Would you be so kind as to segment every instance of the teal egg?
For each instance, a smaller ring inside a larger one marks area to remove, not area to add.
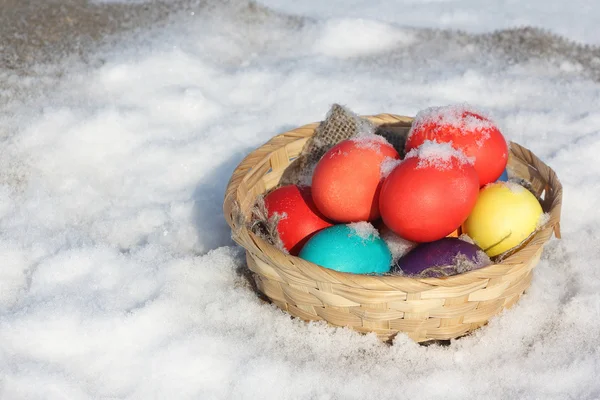
[[[356,230],[347,225],[336,225],[320,231],[309,240],[299,253],[299,257],[326,268],[338,271],[357,274],[384,273],[390,270],[392,259],[391,253],[383,240],[373,234],[365,235],[364,233],[358,234]]]

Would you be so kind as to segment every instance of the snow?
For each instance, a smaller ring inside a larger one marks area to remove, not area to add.
[[[362,134],[359,132],[356,136],[348,140],[354,144],[356,148],[369,149],[381,155],[381,147],[382,145],[390,147],[392,146],[389,143],[383,136],[372,134],[368,135],[366,134]]]
[[[599,11],[595,1],[521,2],[457,0],[442,2],[269,2],[290,12],[307,10],[321,18],[288,17],[274,12],[243,12],[230,3],[215,5],[210,14],[178,15],[170,26],[154,30],[135,41],[101,50],[87,65],[65,60],[66,74],[45,73],[57,66],[38,66],[38,75],[23,83],[15,71],[1,70],[7,84],[19,86],[0,112],[0,256],[0,399],[47,399],[252,398],[271,399],[398,398],[504,398],[587,399],[599,397],[600,323],[600,212],[597,205],[600,194],[600,109],[600,83],[593,78],[594,70],[564,67],[570,56],[527,53],[523,43],[500,49],[470,34],[414,28],[419,26],[465,28],[474,33],[526,23],[540,25],[579,40],[594,42]],[[224,190],[233,170],[245,155],[277,133],[323,118],[330,105],[339,101],[360,114],[387,112],[410,115],[433,105],[466,102],[489,109],[501,127],[514,141],[530,149],[556,171],[564,186],[562,239],[547,243],[528,292],[515,306],[472,335],[443,346],[420,346],[400,334],[389,347],[372,336],[296,320],[256,296],[244,274],[244,254],[232,241],[221,211]],[[335,44],[348,36],[357,42],[337,48]]]
[[[407,240],[401,237],[385,226],[381,233],[381,237],[385,242],[392,255],[392,260],[394,263],[418,244]]]
[[[348,226],[354,234],[364,240],[371,240],[374,238],[379,238],[379,233],[371,223],[364,221],[349,223]]]
[[[402,162],[400,159],[396,159],[391,157],[386,157],[382,162],[380,166],[381,178],[385,178]]]
[[[447,142],[439,143],[435,141],[425,140],[420,146],[412,149],[406,154],[405,159],[418,158],[418,162],[416,169],[432,167],[438,170],[444,170],[456,167],[462,165],[473,165],[474,159],[473,157],[468,157],[461,151],[456,149],[452,146],[452,142]]]
[[[478,266],[487,266],[492,264],[491,260],[490,259],[484,251],[478,251],[477,254],[477,259],[475,264]]]
[[[476,139],[476,144],[480,148],[490,136],[490,131],[497,129],[495,125],[491,120],[489,116],[485,113],[467,104],[454,104],[445,106],[429,107],[420,111],[416,115],[408,135],[408,141],[414,133],[424,131],[431,132],[430,139],[435,139],[435,136],[444,131],[449,127],[454,127],[459,128],[458,134],[463,135],[468,135]]]
[[[316,42],[313,50],[318,54],[334,57],[345,58],[350,58],[364,55],[375,54],[392,49],[399,43],[406,45],[413,43],[414,39],[410,33],[395,29],[388,24],[382,23],[376,21],[357,18],[330,19],[325,25],[322,33]]]
[[[564,0],[548,2],[539,0],[524,3],[514,0],[489,0],[483,5],[475,0],[404,0],[393,2],[362,0],[306,0],[299,2],[290,2],[286,0],[258,0],[258,3],[283,11],[332,20],[342,17],[407,25],[426,28],[442,28],[463,30],[472,33],[483,33],[495,30],[526,26],[540,27],[552,30],[573,40],[600,44],[600,39],[595,28],[600,10],[598,3],[593,0],[578,0],[568,1]]]

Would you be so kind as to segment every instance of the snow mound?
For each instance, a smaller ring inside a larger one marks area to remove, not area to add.
[[[383,161],[380,166],[381,178],[385,178],[402,162],[401,160],[390,157],[386,157]]]
[[[348,226],[354,234],[364,240],[371,240],[374,238],[379,238],[379,233],[370,222],[362,221],[361,222],[349,223]]]
[[[367,149],[371,149],[380,154],[382,144],[383,145],[391,147],[391,145],[383,136],[374,134],[374,127],[370,125],[366,124],[362,124],[358,126],[358,131],[355,136],[348,140],[355,144],[357,148]]]
[[[404,159],[418,158],[417,168],[425,168],[432,167],[441,170],[446,170],[454,167],[457,165],[473,165],[474,161],[474,157],[467,157],[463,152],[452,147],[452,143],[440,143],[430,140],[426,140],[422,145],[409,151],[406,155]]]

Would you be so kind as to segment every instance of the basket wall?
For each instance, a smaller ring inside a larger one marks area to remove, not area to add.
[[[360,332],[375,332],[382,340],[389,341],[399,332],[405,332],[416,341],[444,340],[459,337],[487,323],[490,318],[516,303],[530,284],[533,270],[539,260],[545,243],[550,239],[553,232],[560,238],[559,226],[561,206],[562,188],[554,172],[527,149],[512,142],[508,165],[512,173],[530,182],[535,193],[541,198],[544,211],[550,213],[550,220],[546,226],[531,237],[527,244],[501,262],[475,271],[444,278],[427,278],[417,279],[399,276],[372,276],[348,274],[326,269],[296,257],[285,254],[248,230],[246,224],[257,196],[276,186],[286,168],[299,154],[318,124],[313,123],[277,136],[246,157],[232,175],[225,195],[224,210],[225,216],[232,229],[234,240],[247,250],[247,266],[254,274],[258,288],[275,304],[292,315],[305,320],[324,320],[335,326],[346,326]],[[367,117],[372,121],[406,133],[413,118],[383,114]]]

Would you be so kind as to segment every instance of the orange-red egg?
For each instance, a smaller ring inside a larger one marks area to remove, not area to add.
[[[380,216],[378,199],[382,180],[381,163],[388,158],[398,159],[399,155],[393,147],[382,138],[375,137],[373,138],[349,139],[339,143],[328,151],[317,164],[312,179],[312,191],[315,204],[324,215],[332,220],[344,223],[375,220]]]
[[[438,240],[452,233],[467,219],[477,200],[479,189],[479,183],[477,173],[472,165],[454,156],[441,160],[419,157],[409,153],[406,159],[393,170],[383,183],[380,196],[380,208],[382,218],[386,226],[405,239],[416,242],[428,242]]]
[[[317,232],[333,225],[319,211],[312,200],[310,187],[301,187],[294,185],[287,185],[274,190],[265,197],[265,205],[267,209],[269,218],[273,217],[276,212],[280,218],[277,227],[278,234],[285,248],[293,255],[298,255],[301,249],[308,239]]]
[[[417,114],[406,142],[405,148],[406,152],[418,147],[427,140],[441,142],[451,142],[454,148],[463,151],[466,156],[474,158],[474,167],[478,174],[480,187],[497,180],[502,174],[507,164],[508,158],[508,148],[506,140],[500,131],[490,119],[483,116],[467,107],[461,106],[447,106],[427,109]]]

